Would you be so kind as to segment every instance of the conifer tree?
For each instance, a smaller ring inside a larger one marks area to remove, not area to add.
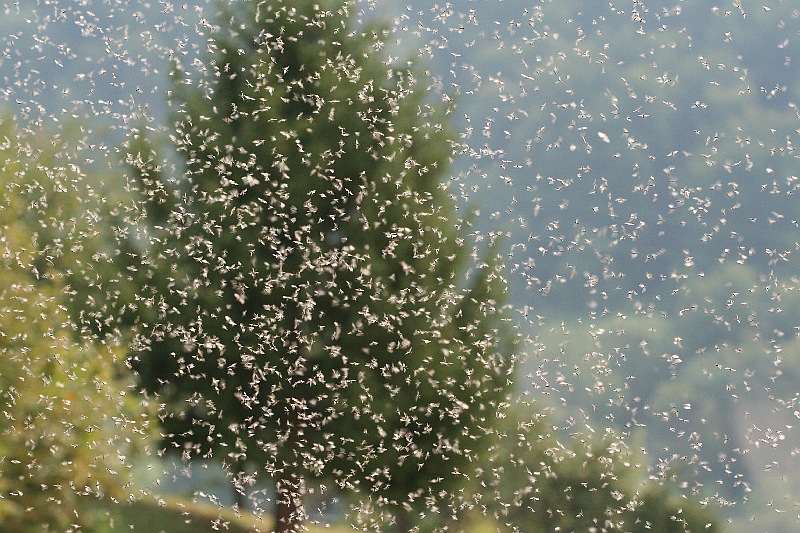
[[[142,258],[155,272],[146,285],[159,288],[140,308],[141,347],[132,361],[145,388],[167,405],[163,416],[168,439],[189,457],[218,456],[240,474],[249,465],[276,482],[275,530],[296,531],[303,517],[302,494],[314,484],[327,479],[370,509],[352,520],[391,523],[404,532],[423,516],[456,512],[458,488],[471,475],[511,385],[513,339],[503,321],[504,283],[490,246],[477,257],[443,179],[454,147],[446,123],[449,109],[432,99],[417,64],[393,59],[385,47],[391,33],[380,25],[356,21],[349,3],[326,1],[313,4],[276,0],[236,3],[220,11],[202,73],[175,66],[173,108],[177,110],[173,143],[185,166],[175,175],[153,163],[158,158],[141,138],[128,147],[149,219],[150,242]],[[239,475],[240,504],[244,505],[244,477]]]

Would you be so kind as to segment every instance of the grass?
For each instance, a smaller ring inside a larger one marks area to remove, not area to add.
[[[194,501],[189,498],[174,496],[150,496],[131,503],[113,503],[109,501],[90,500],[84,504],[82,514],[88,523],[80,531],[87,533],[112,533],[119,532],[150,533],[267,533],[272,531],[272,517],[268,514],[255,514],[249,511],[237,511],[228,506]],[[466,531],[470,533],[494,533],[507,530],[490,517],[482,516],[478,510],[465,515],[459,523],[460,531]],[[309,533],[352,533],[353,528],[343,525],[323,525],[306,523]],[[4,530],[0,524],[0,531]]]
[[[141,533],[216,533],[221,531],[228,533],[263,533],[272,531],[270,517],[256,515],[249,512],[238,512],[226,507],[193,502],[189,500],[175,497],[160,497],[140,501],[130,504],[102,504],[94,505],[86,511],[92,515],[91,531],[95,533],[106,533],[126,531]],[[341,527],[326,527],[318,525],[309,525],[309,531],[313,533],[343,533],[348,530]]]

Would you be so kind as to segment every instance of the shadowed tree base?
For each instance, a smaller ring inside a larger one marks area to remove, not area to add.
[[[274,516],[275,521],[273,529],[276,533],[297,533],[301,530],[302,514],[300,506],[300,493],[298,489],[298,483],[294,480],[281,480],[276,483],[276,504]]]

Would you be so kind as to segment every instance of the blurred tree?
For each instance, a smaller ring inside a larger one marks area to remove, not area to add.
[[[458,506],[459,488],[476,463],[511,387],[513,338],[503,320],[504,283],[490,243],[484,247],[487,260],[469,256],[473,248],[455,214],[455,203],[441,179],[453,150],[445,120],[449,108],[433,102],[413,62],[399,62],[383,50],[390,32],[378,25],[356,21],[349,3],[324,1],[317,4],[276,1],[237,3],[220,11],[203,72],[194,79],[177,64],[174,93],[178,111],[173,141],[186,166],[179,180],[164,169],[142,132],[134,132],[128,149],[149,222],[149,240],[141,262],[158,266],[143,284],[160,289],[139,304],[144,335],[134,365],[144,386],[167,406],[163,417],[169,440],[191,457],[221,454],[236,473],[240,505],[245,505],[245,463],[256,465],[276,482],[275,530],[296,531],[302,518],[301,495],[316,478],[332,479],[343,491],[357,495],[369,510],[355,513],[353,521],[391,522],[404,533],[422,516],[442,515]]]
[[[58,139],[49,142],[26,135],[20,136],[9,119],[0,124],[0,319],[0,515],[3,531],[63,530],[91,525],[90,503],[99,499],[118,499],[130,493],[132,454],[142,451],[148,423],[138,400],[125,395],[129,384],[123,377],[122,351],[111,342],[101,344],[79,339],[79,331],[67,313],[70,289],[64,282],[78,270],[73,255],[83,250],[75,247],[78,241],[90,242],[74,188],[76,169],[62,165],[50,156],[62,146]]]
[[[509,417],[499,425],[491,463],[485,464],[478,501],[494,514],[497,521],[514,531],[550,532],[563,531],[616,531],[637,532],[719,531],[713,511],[703,507],[698,500],[679,496],[677,482],[673,479],[645,480],[644,467],[613,433],[602,437],[574,435],[570,443],[564,445],[558,438],[558,428],[548,425],[550,418],[520,405],[508,410]]]

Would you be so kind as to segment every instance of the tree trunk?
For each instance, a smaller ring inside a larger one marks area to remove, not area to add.
[[[398,509],[395,513],[395,522],[393,530],[399,533],[407,533],[412,530],[413,525],[412,518],[410,513],[404,509]]]
[[[244,461],[241,457],[237,457],[234,463],[235,469],[231,481],[235,506],[240,510],[244,510],[248,508],[247,490],[245,466]]]
[[[301,497],[298,482],[294,479],[281,479],[276,484],[276,494],[275,511],[274,515],[275,521],[273,529],[275,533],[299,533],[302,520]]]
[[[236,507],[240,510],[244,510],[248,508],[248,503],[245,485],[241,481],[243,476],[243,472],[238,472],[238,479],[234,478],[232,481],[232,485],[234,498],[234,503]]]

